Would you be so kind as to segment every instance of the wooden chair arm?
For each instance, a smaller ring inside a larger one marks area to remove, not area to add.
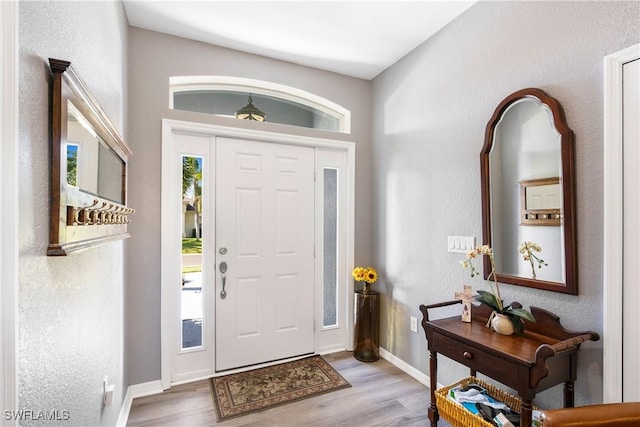
[[[567,408],[542,411],[543,427],[576,427],[580,426],[599,427],[610,426],[625,427],[640,426],[640,402],[626,402],[624,403],[602,404],[571,408]]]

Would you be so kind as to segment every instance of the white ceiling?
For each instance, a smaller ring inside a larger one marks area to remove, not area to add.
[[[286,61],[370,80],[415,48],[476,2],[475,1],[437,0],[396,1],[392,0],[363,1],[165,1],[123,0],[130,25]]]

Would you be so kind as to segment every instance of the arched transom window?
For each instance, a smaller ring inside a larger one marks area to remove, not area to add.
[[[341,106],[326,99],[299,89],[260,80],[223,76],[170,76],[170,108],[174,109],[232,117],[241,109],[246,106],[251,98],[253,106],[266,115],[266,121],[270,122],[346,133],[350,133],[350,111]]]

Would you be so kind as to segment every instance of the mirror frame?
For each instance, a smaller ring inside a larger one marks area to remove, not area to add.
[[[527,88],[515,92],[508,96],[498,105],[487,125],[485,133],[485,141],[480,157],[483,239],[485,244],[492,245],[492,237],[490,166],[490,153],[493,146],[494,136],[496,128],[506,110],[513,104],[523,99],[532,98],[547,106],[552,115],[555,128],[560,135],[561,171],[561,181],[563,193],[562,213],[563,221],[564,245],[565,279],[564,283],[540,280],[536,279],[498,273],[495,275],[498,282],[563,293],[577,295],[578,287],[576,232],[575,199],[574,132],[568,127],[563,109],[559,102],[540,89],[534,88]],[[488,278],[491,272],[491,267],[489,257],[483,257],[484,277]]]
[[[127,231],[127,225],[130,221],[129,215],[136,211],[126,206],[127,168],[128,158],[132,153],[100,105],[88,89],[69,61],[49,58],[51,73],[51,139],[50,226],[47,256],[62,256],[97,245],[130,237]],[[106,147],[122,161],[121,199],[124,204],[114,202],[83,190],[67,183],[67,159],[66,146],[67,140],[68,104],[69,100],[89,123]]]

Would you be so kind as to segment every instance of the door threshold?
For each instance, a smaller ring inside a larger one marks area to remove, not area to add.
[[[251,370],[272,366],[284,363],[291,362],[306,358],[318,354],[315,352],[311,352],[300,355],[288,358],[279,359],[271,361],[258,364],[249,365],[237,368],[227,369],[229,370],[216,371],[211,377],[215,377],[237,373],[244,372]]]

